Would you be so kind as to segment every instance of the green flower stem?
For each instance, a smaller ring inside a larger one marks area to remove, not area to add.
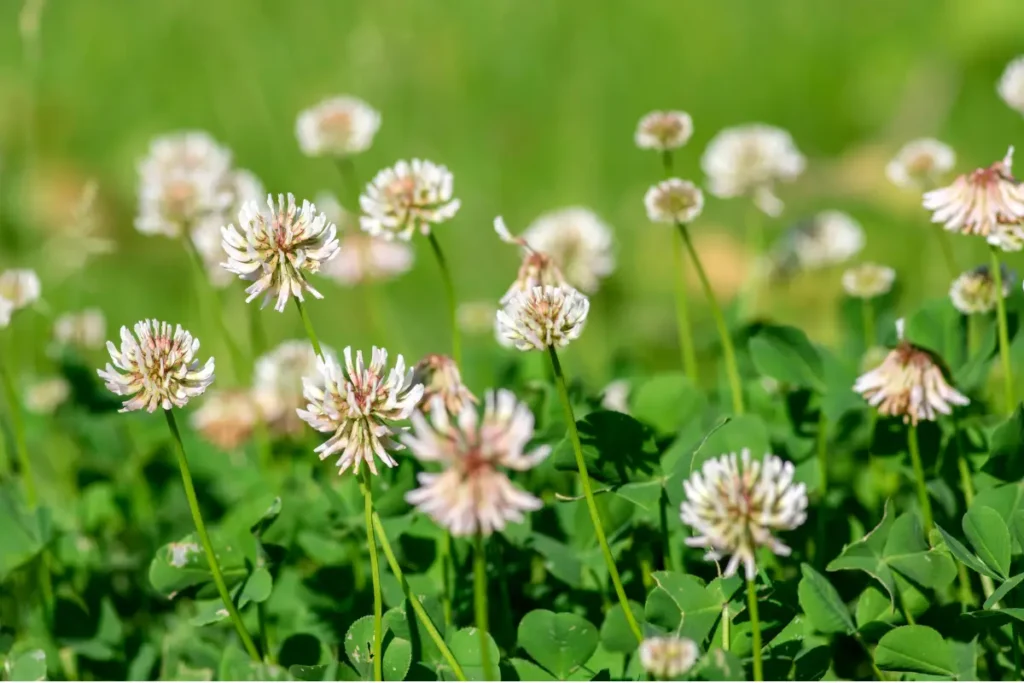
[[[302,301],[294,297],[294,301],[305,329],[307,336],[310,341],[316,355],[320,358],[324,358],[322,349],[310,319]]]
[[[190,227],[186,226],[181,241],[192,265],[194,275],[197,303],[201,318],[212,316],[227,351],[234,380],[239,382],[243,377],[243,364],[240,351],[229,331],[224,315],[224,310],[221,299],[217,291],[212,287],[203,261],[190,237]],[[209,303],[211,299],[216,309],[215,313],[210,310]]]
[[[678,244],[673,245],[673,251],[676,261],[676,272],[674,277],[676,305],[676,320],[682,360],[682,367],[687,376],[694,382],[698,382],[698,369],[689,311],[689,305],[685,279],[685,256],[683,252],[685,248],[680,235]]]
[[[925,476],[920,455],[916,425],[911,424],[908,430],[908,446],[916,481],[918,496],[923,518],[925,536],[929,534],[933,527],[933,515],[929,496],[927,490]]]
[[[354,211],[358,211],[360,191],[359,185],[356,179],[356,172],[354,163],[351,156],[347,156],[335,157],[335,166],[341,179],[342,194],[341,201],[344,203],[352,202],[350,206]]]
[[[251,353],[254,365],[256,359],[264,353],[267,347],[267,342],[266,333],[260,318],[260,307],[253,305],[246,305],[248,321]]]
[[[5,397],[7,404],[15,442],[15,449],[25,493],[25,498],[29,508],[34,510],[37,506],[38,500],[37,492],[25,434],[25,429],[21,411],[21,403],[15,384],[13,374],[14,363],[9,350],[11,346],[8,342],[4,367],[0,369]]]
[[[762,638],[755,581],[747,579],[747,590],[748,608],[751,626],[752,653],[753,659],[753,677],[755,681],[763,681],[762,646]]]
[[[270,664],[277,664],[273,655],[267,628],[267,621],[265,604],[262,602],[256,603],[257,609],[260,648],[264,655],[266,662]]]
[[[447,627],[452,621],[451,584],[452,563],[451,556],[452,537],[448,530],[444,528],[441,542],[440,555],[442,579],[442,604],[444,624]]]
[[[467,681],[465,674],[438,630],[430,618],[422,604],[410,588],[387,538],[385,531],[378,515],[374,511],[373,516],[373,525],[377,541],[388,562],[392,572],[398,580],[401,585],[406,598],[412,607],[420,622],[448,664],[459,681]]]
[[[489,681],[499,680],[495,674],[490,659],[489,642],[487,582],[487,569],[485,540],[482,534],[477,533],[474,544],[474,605],[476,629],[479,635],[481,659],[484,680]]]
[[[440,245],[432,230],[427,236],[440,270],[446,295],[449,312],[452,340],[452,357],[456,364],[461,367],[461,344],[460,331],[458,325],[456,300],[453,282],[450,271]]]
[[[177,424],[172,411],[165,409],[164,414],[173,438],[177,458],[187,499],[198,535],[203,546],[214,582],[220,597],[240,637],[245,648],[254,661],[258,662],[262,661],[258,650],[244,624],[226,585],[200,510],[185,450]]]
[[[732,340],[722,312],[701,262],[689,236],[687,226],[677,222],[677,228],[693,263],[705,293],[722,344],[726,367],[732,393],[732,400],[733,410],[736,415],[742,415],[744,410],[743,392]]]
[[[731,648],[731,616],[728,602],[727,600],[723,606],[721,619],[722,645],[722,649],[729,652]]]
[[[630,608],[626,594],[601,522],[585,461],[565,378],[557,353],[553,347],[547,347],[557,389],[562,403],[584,494],[596,537],[602,550],[612,583],[630,629],[639,642],[643,642],[643,634]]]
[[[997,312],[999,347],[1004,378],[1006,413],[1012,414],[1016,406],[1016,402],[1014,394],[1012,369],[1010,359],[1010,352],[1007,317],[1005,298],[1002,294],[1003,290],[1002,273],[998,247],[990,246],[991,260],[991,270],[997,295]]]
[[[875,346],[877,339],[875,325],[875,319],[872,301],[868,298],[863,298],[861,302],[862,323],[865,345],[865,352]]]
[[[960,273],[956,263],[950,235],[945,229],[940,229],[933,231],[937,233],[939,245],[943,255],[944,260],[952,278],[956,278]]]
[[[364,511],[368,550],[370,559],[373,594],[374,612],[374,648],[373,653],[374,681],[383,681],[383,627],[382,623],[383,611],[383,606],[379,565],[373,523],[373,505],[369,468],[364,468],[360,476],[360,487],[364,500]]]
[[[664,571],[671,571],[673,564],[671,554],[670,531],[668,523],[668,513],[669,503],[667,491],[663,486],[659,498],[659,522],[662,545],[662,560]]]

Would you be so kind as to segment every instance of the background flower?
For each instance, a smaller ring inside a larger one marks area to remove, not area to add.
[[[454,217],[460,207],[460,201],[453,198],[453,177],[446,167],[424,160],[414,159],[410,162],[400,161],[393,167],[380,171],[367,186],[360,198],[360,206],[364,214],[360,219],[361,228],[372,236],[388,239],[409,240],[416,231],[429,235],[432,225],[440,224]]]
[[[308,156],[346,156],[363,152],[369,149],[381,124],[381,115],[363,100],[349,96],[340,96],[327,99],[310,108],[300,112],[296,122],[296,134],[301,151]]]
[[[709,190],[715,196],[726,198],[748,195],[752,196],[757,207],[768,215],[775,216],[781,213],[783,205],[774,192],[777,183],[794,181],[803,171],[807,161],[797,148],[790,134],[785,130],[763,124],[749,124],[722,130],[709,142],[701,159],[701,165],[708,178]]]

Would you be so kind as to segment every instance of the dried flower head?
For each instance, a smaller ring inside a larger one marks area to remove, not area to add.
[[[223,180],[223,191],[231,197],[230,204],[223,213],[210,214],[202,219],[192,228],[190,237],[205,267],[209,281],[216,287],[223,288],[235,281],[234,275],[221,265],[228,257],[223,246],[222,227],[241,211],[248,202],[259,203],[263,201],[267,194],[261,181],[252,172],[242,169],[231,171]]]
[[[417,411],[412,417],[413,432],[402,439],[413,455],[422,462],[439,462],[445,469],[440,473],[421,473],[417,475],[420,487],[406,494],[406,500],[456,536],[487,535],[504,528],[508,522],[522,522],[525,512],[539,509],[542,504],[539,499],[514,485],[499,467],[520,471],[529,470],[550,454],[550,447],[541,446],[527,452],[526,445],[533,438],[534,418],[526,405],[518,402],[514,394],[507,390],[487,391],[483,417],[479,418],[475,407],[466,402],[453,423],[438,397],[429,419]]]
[[[242,446],[251,436],[259,416],[256,404],[251,393],[244,390],[213,391],[202,403],[199,409],[192,414],[191,423],[194,429],[206,440],[224,451],[232,451]]]
[[[779,128],[762,124],[749,124],[722,130],[709,143],[702,157],[701,165],[708,178],[710,191],[713,195],[724,198],[751,195],[758,209],[771,216],[780,215],[784,205],[774,192],[776,183],[793,181],[804,171],[806,160],[796,147],[790,134]]]
[[[653,222],[687,224],[701,214],[704,204],[704,197],[702,191],[691,182],[675,178],[669,178],[651,187],[645,195],[644,201],[648,217]]]
[[[413,383],[424,385],[424,393],[418,406],[421,411],[428,412],[439,404],[452,415],[458,415],[466,404],[476,404],[478,400],[463,383],[458,366],[452,358],[438,354],[427,354],[414,368]],[[434,399],[441,399],[438,404]]]
[[[1024,54],[1012,60],[1006,67],[998,84],[998,93],[1005,103],[1013,109],[1024,114]]]
[[[11,310],[15,311],[29,306],[36,302],[41,296],[41,286],[39,278],[33,269],[9,269],[0,274],[0,299],[7,301],[10,305]]]
[[[556,288],[568,284],[554,258],[547,254],[536,250],[522,237],[514,237],[508,230],[501,216],[494,219],[494,228],[502,241],[522,247],[523,251],[523,259],[516,278],[500,301],[501,306],[505,306],[519,293],[528,291],[535,287],[551,286]]]
[[[57,376],[41,380],[30,385],[25,394],[24,401],[26,409],[30,412],[41,415],[50,415],[69,398],[71,391],[71,386],[65,378]]]
[[[731,557],[722,575],[727,577],[734,575],[742,562],[748,581],[756,576],[755,551],[764,546],[777,555],[789,556],[791,550],[772,535],[774,531],[795,529],[805,521],[808,502],[804,483],[794,483],[794,466],[776,456],[767,453],[762,461],[752,460],[749,449],[744,449],[738,458],[735,453],[709,460],[683,484],[686,498],[681,507],[682,522],[692,527],[697,535],[686,539],[687,546],[708,548],[706,559],[717,561],[727,556]]]
[[[141,321],[134,326],[134,337],[126,325],[121,328],[121,346],[119,351],[112,341],[106,344],[114,365],[109,364],[97,373],[106,383],[107,389],[118,395],[132,397],[123,402],[122,412],[144,409],[151,413],[160,408],[167,410],[184,407],[191,398],[201,395],[214,380],[214,359],[210,358],[202,365],[195,357],[200,345],[199,341],[179,325],[172,329],[171,324],[154,320]]]
[[[925,193],[923,199],[923,207],[933,212],[932,223],[942,223],[946,230],[985,237],[989,243],[1007,251],[1019,251],[1024,245],[1024,186],[1011,175],[1013,150],[1011,146],[1004,159],[984,168],[958,177],[951,185]]]
[[[524,292],[517,293],[496,316],[498,336],[522,351],[564,347],[580,336],[589,310],[589,299],[572,287],[538,286]]]
[[[248,303],[264,292],[263,306],[276,296],[275,311],[283,311],[290,296],[303,301],[303,289],[319,299],[323,296],[307,282],[305,273],[318,273],[323,263],[336,256],[339,247],[334,224],[329,222],[323,213],[318,213],[314,204],[304,200],[300,209],[296,205],[294,196],[289,193],[286,200],[284,195],[279,195],[276,208],[271,195],[267,198],[268,213],[261,212],[255,202],[246,203],[238,215],[240,228],[230,225],[222,229],[223,247],[228,259],[222,266],[245,280],[254,282],[246,290]]]
[[[932,138],[922,138],[906,143],[886,166],[886,174],[890,181],[901,188],[926,189],[937,184],[941,177],[952,170],[955,165],[956,157],[954,150],[944,143]]]
[[[693,124],[691,116],[687,112],[677,111],[652,111],[640,119],[635,135],[635,142],[638,148],[665,152],[684,146],[689,140],[693,133]]]
[[[310,108],[300,112],[296,122],[296,133],[300,148],[306,156],[347,156],[364,152],[370,147],[381,124],[381,114],[363,100],[350,96],[337,96],[325,100]]]
[[[298,415],[317,431],[334,434],[315,450],[322,460],[341,451],[337,463],[340,475],[351,468],[356,475],[364,461],[372,474],[377,474],[375,456],[391,468],[397,464],[388,451],[402,450],[403,446],[393,437],[398,433],[392,422],[408,418],[422,397],[425,387],[413,382],[413,371],[406,368],[403,357],[399,354],[394,368],[387,371],[387,350],[373,347],[369,366],[364,365],[362,351],[357,353],[353,362],[351,347],[346,347],[344,372],[334,358],[318,359],[319,378],[304,379],[304,395],[308,403],[305,409],[298,411]]]
[[[983,265],[959,275],[952,283],[949,294],[954,307],[962,314],[967,315],[990,312],[996,308],[999,296],[991,269],[987,265]],[[1004,264],[1001,268],[1002,297],[1009,296],[1016,275]]]
[[[106,320],[102,310],[91,308],[74,313],[65,313],[58,317],[54,324],[54,339],[59,345],[75,347],[86,350],[92,350],[104,347],[106,332]]]
[[[401,160],[393,166],[380,171],[367,186],[360,198],[360,206],[364,214],[360,219],[361,228],[371,235],[388,239],[410,240],[413,234],[418,231],[425,235],[430,233],[431,225],[437,225],[454,217],[460,207],[460,201],[453,198],[453,177],[446,167],[424,160],[415,159],[410,162]]]
[[[612,231],[593,211],[581,207],[571,207],[540,215],[520,237],[531,249],[552,258],[570,284],[586,294],[597,291],[600,281],[610,275],[615,267]]]
[[[258,358],[255,365],[253,385],[253,396],[263,418],[273,433],[284,435],[298,435],[303,429],[303,423],[296,413],[306,405],[303,395],[304,381],[315,382],[319,380],[317,357],[308,340],[287,340]],[[322,347],[324,354],[332,358],[336,355],[330,348]]]
[[[689,671],[696,662],[699,653],[696,643],[689,639],[674,635],[645,638],[639,648],[641,663],[645,671],[655,680],[671,680],[683,675]]]
[[[853,390],[861,394],[873,406],[877,408],[879,415],[901,417],[905,423],[916,424],[921,420],[934,421],[939,413],[949,415],[953,405],[969,405],[969,399],[958,392],[947,383],[942,370],[930,353],[903,340],[886,357],[880,365],[860,376],[855,382]]]
[[[873,263],[864,263],[848,269],[842,274],[842,286],[847,295],[855,298],[868,299],[884,295],[891,291],[896,275],[895,270],[889,267]]]
[[[175,238],[210,214],[219,215],[230,205],[231,197],[222,187],[231,165],[231,153],[205,132],[191,131],[162,136],[152,142],[147,156],[139,165],[139,209],[135,224],[137,231],[146,234],[160,234]]]

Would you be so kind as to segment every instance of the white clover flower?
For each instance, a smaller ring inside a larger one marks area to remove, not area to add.
[[[708,144],[701,161],[702,167],[708,178],[710,193],[723,199],[751,194],[757,207],[770,216],[780,215],[784,203],[775,195],[774,188],[777,183],[794,181],[803,171],[807,161],[796,147],[790,134],[782,129],[762,124],[750,124],[722,130]]]
[[[615,263],[612,230],[593,211],[580,207],[570,207],[541,215],[522,233],[521,238],[533,251],[542,253],[553,259],[570,285],[585,293],[597,292],[600,282],[614,271]]]
[[[121,328],[121,346],[119,351],[110,340],[106,345],[114,365],[107,363],[105,370],[98,370],[98,375],[105,381],[107,389],[118,395],[132,397],[123,402],[122,412],[144,409],[151,413],[160,408],[167,410],[184,407],[191,398],[201,395],[214,380],[214,359],[210,358],[202,366],[195,356],[200,346],[199,341],[179,325],[172,329],[169,323],[154,320],[141,321],[134,326],[134,337],[126,325]]]
[[[35,271],[30,269],[9,269],[0,274],[0,299],[4,300],[10,304],[10,311],[14,311],[28,307],[37,301],[41,295],[41,286],[39,278]]]
[[[206,440],[224,451],[232,451],[242,446],[251,437],[259,416],[257,406],[250,391],[232,389],[213,392],[203,400],[202,405],[191,416],[191,423],[194,429]]]
[[[640,119],[635,135],[635,142],[638,148],[665,152],[684,146],[689,140],[693,133],[693,124],[691,116],[687,112],[677,111],[652,111]]]
[[[590,305],[587,297],[571,287],[537,286],[525,292],[517,293],[496,316],[497,331],[500,338],[522,351],[564,347],[581,335]]]
[[[998,93],[1005,103],[1013,109],[1024,114],[1024,54],[1011,61],[1006,67],[998,84]]]
[[[704,197],[702,191],[691,182],[675,178],[669,178],[651,187],[645,195],[644,202],[649,220],[661,223],[676,223],[685,224],[690,222],[701,214],[704,204]]]
[[[999,296],[992,272],[987,265],[983,265],[959,275],[952,283],[949,293],[953,305],[961,314],[968,315],[990,312],[996,308]],[[1011,270],[1004,265],[1001,268],[1002,297],[1009,296],[1015,276]]]
[[[846,262],[858,254],[864,248],[865,238],[863,229],[857,221],[847,214],[839,211],[829,210],[818,214],[808,224],[796,227],[788,238],[793,260],[798,263],[799,267],[807,270],[828,267]]]
[[[607,385],[602,392],[601,403],[602,408],[626,414],[630,414],[629,405],[629,396],[631,392],[631,386],[628,380],[621,379],[614,380]]]
[[[177,237],[206,217],[223,213],[231,203],[231,195],[222,187],[231,165],[231,153],[204,132],[192,131],[167,135],[153,140],[147,157],[139,164],[139,209],[135,224],[137,230],[144,234],[160,234],[172,237]]]
[[[105,344],[106,330],[106,320],[102,310],[95,308],[90,308],[74,313],[64,313],[54,321],[54,339],[59,345],[76,347],[81,349],[90,350],[102,348]]]
[[[477,404],[478,400],[463,383],[458,366],[452,358],[438,354],[427,354],[414,368],[413,383],[424,385],[424,392],[417,409],[427,413],[439,404],[452,415],[460,414],[466,404]],[[435,399],[440,399],[440,403],[435,403]]]
[[[735,453],[708,460],[683,483],[686,499],[681,506],[681,522],[693,528],[697,535],[686,539],[687,546],[708,548],[707,559],[716,561],[731,556],[722,576],[728,577],[734,575],[742,562],[748,581],[756,576],[755,551],[764,546],[777,555],[788,556],[792,550],[772,535],[774,531],[795,529],[805,522],[808,501],[804,484],[794,482],[794,466],[776,456],[767,453],[762,461],[752,460],[749,449],[744,449],[738,458]]]
[[[296,413],[306,405],[303,395],[304,381],[316,382],[319,377],[317,357],[308,340],[287,340],[256,360],[253,383],[253,396],[263,418],[273,433],[284,435],[298,435],[303,431],[303,423]],[[322,347],[323,354],[335,358],[334,351],[327,347]]]
[[[367,151],[382,123],[380,113],[361,99],[349,96],[337,96],[325,100],[310,108],[300,112],[296,122],[296,134],[301,151],[308,156],[348,156]]]
[[[486,392],[483,418],[479,418],[475,406],[465,403],[453,422],[437,397],[428,422],[423,413],[417,412],[412,415],[413,431],[401,439],[419,461],[440,463],[445,469],[440,473],[423,472],[417,475],[420,486],[406,494],[406,500],[456,536],[488,535],[512,522],[522,522],[525,513],[543,506],[539,499],[514,485],[499,467],[524,472],[545,459],[551,450],[545,445],[526,452],[526,446],[533,436],[534,418],[526,405],[519,402],[511,391],[500,389]]]
[[[446,167],[424,160],[415,159],[410,162],[401,160],[392,167],[381,170],[367,186],[360,198],[360,207],[364,214],[360,219],[361,228],[370,235],[390,239],[410,240],[413,234],[418,231],[425,235],[430,233],[431,225],[440,224],[454,217],[460,207],[460,201],[453,198],[453,177]]]
[[[305,272],[317,273],[325,262],[336,256],[339,249],[335,226],[309,202],[304,200],[300,209],[296,205],[294,196],[289,193],[286,201],[284,195],[278,195],[276,208],[271,195],[267,198],[268,213],[261,212],[255,202],[246,203],[238,215],[240,228],[230,225],[222,229],[223,247],[228,259],[222,266],[245,280],[254,282],[246,289],[247,303],[264,293],[263,307],[276,296],[275,310],[282,312],[290,296],[303,301],[303,289],[319,299],[323,296],[306,281]]]
[[[499,302],[503,306],[507,305],[517,294],[530,291],[532,288],[545,286],[560,287],[568,284],[554,258],[547,254],[536,250],[522,237],[513,237],[507,228],[501,216],[494,219],[494,229],[501,239],[507,243],[520,246],[523,250],[523,260],[518,271],[516,280],[512,283]]]
[[[895,270],[889,267],[873,263],[864,263],[846,270],[842,276],[842,286],[847,295],[855,298],[868,299],[884,295],[891,291],[896,275]]]
[[[689,671],[695,664],[698,656],[698,648],[695,642],[687,638],[673,635],[644,638],[639,649],[641,663],[645,671],[655,680],[671,680],[683,675]]]
[[[209,280],[214,287],[221,288],[229,286],[235,279],[233,274],[220,265],[228,258],[223,246],[222,226],[233,216],[237,216],[248,202],[258,203],[263,201],[267,194],[261,181],[249,170],[239,169],[231,172],[224,179],[223,191],[231,196],[230,205],[224,213],[211,214],[200,220],[191,230],[191,240],[202,260]]]
[[[41,415],[50,415],[69,398],[71,391],[71,386],[65,378],[57,376],[35,382],[29,386],[25,394],[24,401],[26,409],[30,412]]]
[[[1013,150],[1011,146],[1004,159],[989,166],[958,177],[951,185],[925,193],[923,199],[923,207],[933,212],[932,223],[942,223],[946,230],[985,237],[989,243],[1007,251],[1019,251],[1024,245],[1024,186],[1011,175]]]
[[[364,365],[362,352],[357,352],[354,363],[350,346],[344,349],[345,371],[334,358],[318,359],[319,378],[304,378],[304,395],[308,403],[304,410],[299,410],[297,414],[313,428],[324,433],[333,432],[333,436],[314,450],[322,460],[340,451],[337,463],[340,475],[351,469],[358,475],[361,463],[365,462],[372,474],[377,475],[375,456],[390,468],[397,464],[388,451],[402,450],[403,446],[394,437],[399,433],[392,423],[409,417],[422,397],[424,386],[413,382],[413,371],[406,368],[403,357],[399,354],[394,368],[387,372],[387,350],[373,347],[369,367]]]
[[[952,170],[955,165],[956,157],[954,150],[947,144],[932,138],[922,138],[906,143],[886,166],[886,174],[890,181],[901,188],[926,189],[935,185],[944,175]]]
[[[929,353],[902,340],[899,345],[889,353],[879,366],[858,377],[853,387],[854,391],[861,394],[871,406],[876,407],[880,416],[902,417],[904,423],[917,424],[920,420],[935,421],[938,413],[949,415],[952,411],[952,405],[967,406],[970,401],[947,383],[942,370]]]

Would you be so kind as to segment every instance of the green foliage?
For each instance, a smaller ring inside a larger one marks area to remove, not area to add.
[[[881,638],[875,650],[875,662],[880,669],[886,671],[916,673],[951,678],[956,677],[956,666],[952,649],[938,631],[926,626],[913,625],[895,628]]]
[[[798,589],[800,606],[818,631],[826,634],[837,633],[852,634],[856,629],[852,616],[836,590],[827,579],[807,564],[801,564],[802,577]]]
[[[559,680],[566,680],[589,660],[598,647],[599,637],[597,629],[586,620],[574,614],[566,613],[557,614],[546,610],[535,610],[526,614],[518,624],[518,644],[535,661]]]

